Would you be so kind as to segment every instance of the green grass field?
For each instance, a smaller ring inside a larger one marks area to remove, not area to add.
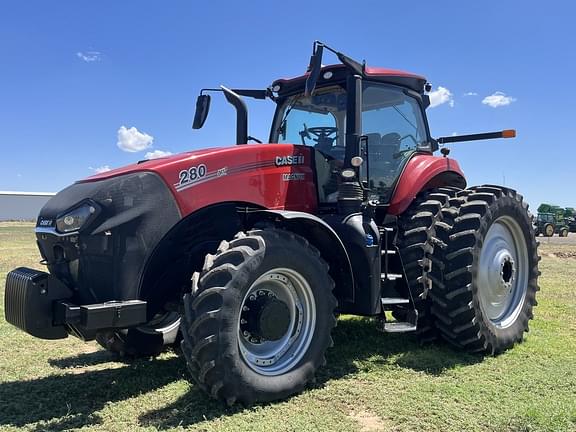
[[[370,320],[344,317],[340,319],[334,336],[335,346],[329,353],[327,366],[319,372],[317,384],[302,394],[282,402],[249,408],[227,408],[209,399],[187,380],[185,365],[175,354],[167,353],[156,359],[127,364],[118,362],[93,342],[84,343],[74,338],[52,342],[35,339],[5,323],[3,310],[4,280],[8,270],[21,265],[40,268],[31,224],[0,222],[0,430],[30,430],[34,431],[84,429],[109,431],[164,430],[251,430],[276,431],[295,430],[422,431],[553,431],[576,430],[576,245],[548,243],[541,246],[541,290],[535,316],[525,342],[500,356],[483,358],[458,352],[443,344],[420,347],[412,336],[380,334]]]

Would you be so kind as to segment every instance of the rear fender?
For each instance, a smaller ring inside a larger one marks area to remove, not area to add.
[[[464,175],[456,160],[448,158],[422,154],[417,154],[408,161],[399,179],[390,203],[388,212],[393,215],[398,215],[403,213],[410,205],[415,198],[421,191],[433,188],[445,186],[452,186],[462,188],[466,188],[466,182]]]
[[[330,274],[336,284],[334,293],[341,305],[346,302],[354,303],[354,279],[351,262],[343,242],[330,225],[318,217],[308,213],[294,211],[272,210],[263,210],[252,213],[249,218],[249,225],[254,226],[262,222],[268,222],[288,230],[305,238],[320,251],[322,258],[326,260],[330,267]]]

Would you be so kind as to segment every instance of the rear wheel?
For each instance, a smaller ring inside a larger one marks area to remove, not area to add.
[[[533,317],[532,310],[536,303],[539,258],[530,215],[521,196],[512,190],[495,186],[483,186],[469,189],[460,193],[460,199],[453,202],[454,211],[448,229],[439,229],[443,246],[435,252],[438,259],[444,260],[443,282],[435,292],[433,312],[443,337],[450,342],[471,352],[500,353],[523,339],[523,332],[528,331],[528,321]]]
[[[555,228],[553,224],[549,223],[546,223],[543,230],[543,235],[547,237],[552,237],[554,234]]]
[[[442,209],[447,207],[450,199],[460,189],[452,188],[441,188],[422,192],[413,202],[407,211],[401,215],[398,221],[399,231],[397,243],[409,287],[418,315],[416,335],[421,342],[429,342],[437,339],[437,331],[434,324],[434,319],[430,310],[432,303],[427,295],[429,286],[434,284],[435,267],[443,264],[434,260],[432,253],[434,248],[433,235],[435,227],[443,218]],[[407,310],[399,307],[393,314],[397,320],[407,320]]]
[[[230,242],[222,242],[216,255],[207,255],[203,271],[193,277],[193,292],[185,296],[182,350],[193,378],[211,396],[231,404],[237,401],[247,404],[277,400],[301,391],[313,379],[316,370],[325,363],[325,350],[332,345],[331,330],[337,324],[333,313],[337,303],[332,293],[334,283],[328,273],[328,266],[315,248],[300,236],[279,229],[266,229],[240,233]]]
[[[159,355],[163,351],[177,343],[179,338],[180,315],[175,312],[168,312],[157,316],[145,325],[129,329],[121,330],[112,330],[101,332],[97,334],[96,341],[104,348],[124,358],[151,357]]]

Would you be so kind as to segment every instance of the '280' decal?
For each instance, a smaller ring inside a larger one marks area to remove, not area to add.
[[[196,166],[193,166],[188,169],[180,171],[179,176],[179,181],[178,186],[183,186],[197,181],[201,179],[206,176],[207,172],[207,168],[205,164],[200,164]]]

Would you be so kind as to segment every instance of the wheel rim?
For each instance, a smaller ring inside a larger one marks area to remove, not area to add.
[[[518,222],[509,216],[502,216],[493,223],[485,236],[479,262],[478,279],[478,294],[481,307],[486,317],[497,327],[504,328],[511,326],[516,320],[523,306],[528,284],[528,247],[522,230]]]
[[[238,319],[238,335],[239,349],[243,359],[250,368],[263,375],[280,375],[289,371],[302,359],[308,348],[314,333],[316,318],[315,300],[310,286],[304,277],[292,269],[276,268],[265,273],[253,283],[243,299]],[[261,320],[266,313],[268,307],[280,311],[280,316],[274,317],[281,321],[285,322],[271,339],[266,338],[272,333],[263,331],[255,322]]]
[[[554,228],[550,225],[549,224],[546,228],[546,232],[547,236],[552,236],[554,232]]]

